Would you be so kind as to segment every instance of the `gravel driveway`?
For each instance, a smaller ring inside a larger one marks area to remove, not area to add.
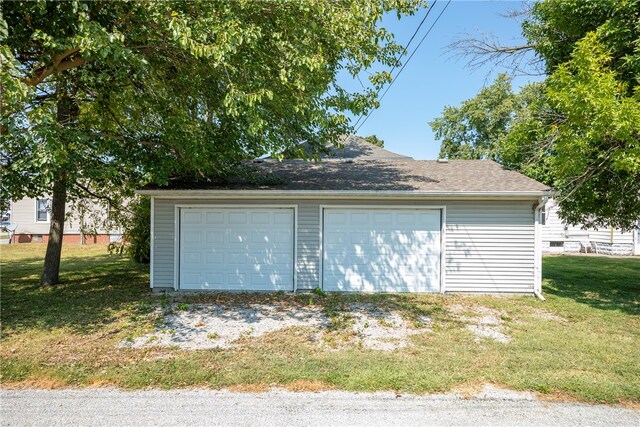
[[[426,396],[397,396],[393,393],[360,393],[338,392],[298,393],[278,390],[264,393],[239,393],[207,390],[149,391],[128,392],[108,389],[70,390],[0,390],[2,426],[76,426],[80,425],[103,426],[182,425],[308,425],[312,426],[345,425],[385,426],[392,425],[520,425],[605,426],[640,425],[640,412],[629,409],[599,405],[541,402],[529,394],[503,391],[489,387],[469,400],[452,393]]]

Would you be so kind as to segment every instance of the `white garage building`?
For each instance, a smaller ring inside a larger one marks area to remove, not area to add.
[[[539,293],[541,284],[540,209],[549,192],[549,188],[516,172],[507,170],[493,161],[419,161],[393,154],[376,147],[369,154],[351,159],[335,158],[318,162],[265,160],[253,163],[257,174],[264,174],[259,184],[241,181],[222,184],[172,181],[168,187],[142,189],[138,193],[152,197],[152,236],[151,287],[160,289],[229,291],[293,291],[320,288],[326,291],[367,292],[484,292]]]

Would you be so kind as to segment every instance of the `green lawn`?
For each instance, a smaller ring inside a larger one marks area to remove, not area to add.
[[[433,318],[432,332],[413,336],[409,347],[389,353],[352,347],[338,351],[317,346],[301,330],[287,330],[248,340],[241,348],[190,351],[167,348],[128,349],[116,347],[122,340],[151,332],[159,318],[149,315],[153,308],[166,303],[166,298],[148,293],[148,268],[106,253],[105,246],[65,245],[61,276],[63,285],[43,289],[37,284],[45,245],[26,244],[1,247],[1,309],[2,331],[0,351],[3,387],[54,387],[112,385],[125,388],[159,387],[164,388],[198,386],[254,390],[280,385],[296,390],[330,388],[353,390],[393,390],[416,393],[439,392],[455,388],[472,389],[486,382],[514,389],[537,391],[550,397],[637,405],[640,401],[640,259],[564,256],[544,258],[544,303],[532,297],[506,297],[447,295],[317,295],[313,294],[197,295],[179,297],[186,303],[209,300],[225,303],[246,299],[257,301],[319,306],[331,313],[350,301],[369,302],[400,310],[408,316],[423,314]],[[504,331],[513,339],[507,344],[475,338],[455,313],[462,307],[470,310],[478,307],[503,310]]]

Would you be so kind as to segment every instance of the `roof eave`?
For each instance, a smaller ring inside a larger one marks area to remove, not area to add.
[[[260,190],[182,189],[141,189],[136,191],[137,194],[156,198],[179,199],[271,199],[275,198],[284,199],[298,199],[302,198],[313,199],[322,199],[326,198],[337,199],[350,199],[354,198],[363,199],[396,198],[419,199],[477,199],[481,198],[504,199],[534,199],[553,195],[552,190],[516,191],[442,191],[384,190],[275,190],[266,189]]]

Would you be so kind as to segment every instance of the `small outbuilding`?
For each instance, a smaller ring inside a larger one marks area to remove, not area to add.
[[[489,160],[422,161],[398,155],[355,139],[319,162],[299,160],[258,160],[250,164],[258,179],[230,181],[225,183],[173,181],[167,187],[146,187],[137,193],[151,197],[151,288],[158,289],[234,291],[293,291],[320,288],[325,291],[364,292],[444,292],[539,293],[541,289],[541,263],[540,212],[550,190],[547,186]]]

